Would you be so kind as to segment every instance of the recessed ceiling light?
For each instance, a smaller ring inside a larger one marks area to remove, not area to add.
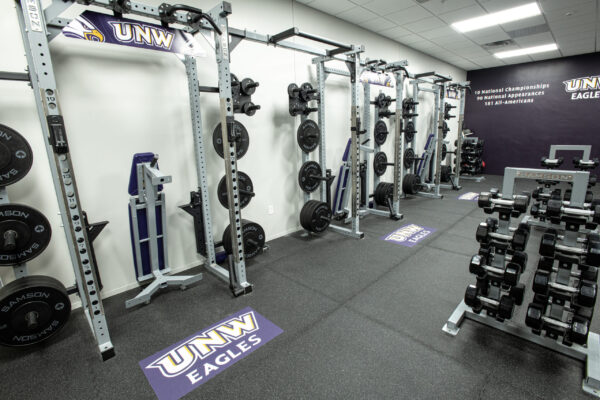
[[[460,32],[468,32],[510,22],[524,19],[535,16],[540,15],[541,11],[537,3],[533,2],[522,6],[512,8],[478,17],[473,18],[453,23],[451,26]]]
[[[558,49],[558,46],[554,43],[544,45],[525,48],[514,50],[499,52],[494,54],[495,57],[500,58],[506,58],[519,56],[524,55],[533,54],[550,51]]]

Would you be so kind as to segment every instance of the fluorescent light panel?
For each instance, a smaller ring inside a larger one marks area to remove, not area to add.
[[[535,16],[540,15],[541,11],[537,3],[533,2],[525,5],[512,8],[478,17],[473,18],[457,22],[451,25],[454,29],[460,32],[468,32],[514,21],[520,20]]]
[[[544,45],[525,48],[514,50],[499,52],[494,54],[495,57],[500,58],[506,58],[539,53],[555,50],[559,47],[554,43],[552,44],[548,44]]]

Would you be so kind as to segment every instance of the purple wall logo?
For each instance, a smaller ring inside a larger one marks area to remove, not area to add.
[[[85,11],[63,28],[62,33],[67,37],[91,41],[123,45],[140,48],[170,52],[193,56],[206,56],[205,52],[191,34],[180,30],[162,27],[163,26],[147,23],[143,23],[133,20],[111,16],[90,11]]]
[[[271,340],[284,331],[249,307],[248,307],[216,324],[181,341],[143,360],[139,363],[149,382],[160,400],[177,400]]]
[[[413,224],[409,224],[404,226],[389,234],[381,238],[382,240],[392,242],[403,245],[403,246],[412,247],[425,238],[437,230],[433,228],[424,227],[417,225]]]
[[[458,199],[460,200],[477,201],[479,197],[479,193],[473,192],[468,192],[459,196]]]

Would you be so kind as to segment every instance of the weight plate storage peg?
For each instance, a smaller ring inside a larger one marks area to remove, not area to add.
[[[376,144],[380,146],[384,144],[387,138],[389,132],[386,124],[383,120],[379,120],[375,123],[374,130],[374,139],[376,143]]]
[[[297,141],[299,146],[303,152],[308,153],[314,151],[317,147],[319,143],[320,137],[320,132],[318,124],[314,120],[306,119],[299,126],[297,130]]]
[[[250,202],[254,194],[253,184],[251,179],[248,175],[241,171],[238,171],[238,180],[237,184],[239,193],[239,204],[240,208],[246,207]],[[229,207],[228,201],[227,188],[226,178],[227,177],[223,176],[220,181],[218,185],[217,192],[218,199],[222,206],[228,209]]]
[[[258,255],[262,250],[264,248],[266,235],[262,226],[257,223],[242,219],[242,238],[244,250],[244,256],[246,259],[250,259]],[[227,254],[232,254],[231,233],[231,227],[229,224],[223,233],[222,240],[223,247]]]
[[[298,179],[299,185],[302,190],[307,193],[311,193],[317,190],[322,180],[322,170],[320,166],[317,162],[313,161],[306,161],[301,167],[298,175]]]
[[[12,265],[23,263],[36,257],[46,248],[50,241],[51,235],[51,228],[49,223],[45,216],[35,209],[28,206],[17,204],[4,204],[0,206],[0,266],[5,265]]]
[[[233,127],[233,135],[236,139],[236,156],[238,160],[244,156],[248,150],[249,146],[249,135],[247,130],[243,124],[236,120],[234,120]],[[221,122],[215,128],[213,132],[213,144],[214,148],[218,155],[222,158],[224,157],[222,136],[221,129]]]
[[[332,216],[331,209],[327,203],[315,200],[310,200],[304,204],[300,214],[300,222],[302,227],[306,230],[315,233],[320,233],[326,230],[330,224]]]
[[[387,167],[388,162],[387,157],[385,153],[380,151],[381,152],[377,152],[374,156],[373,164],[374,172],[377,176],[381,176],[385,174]]]
[[[4,125],[0,124],[0,186],[6,186],[14,183],[26,176],[32,166],[33,158],[32,149],[24,137],[14,130]]]
[[[61,330],[67,322],[70,315],[71,305],[67,291],[62,283],[53,278],[45,276],[26,276],[11,282],[0,289],[0,344],[7,346],[26,346],[38,343],[51,337]]]

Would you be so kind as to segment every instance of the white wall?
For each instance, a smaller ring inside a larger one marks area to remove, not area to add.
[[[196,255],[191,217],[177,207],[189,201],[189,192],[197,187],[186,75],[183,64],[171,54],[93,43],[58,37],[51,44],[61,107],[65,120],[82,204],[93,222],[107,219],[110,223],[95,244],[106,297],[136,286],[131,250],[127,212],[128,198],[127,188],[132,154],[150,151],[160,154],[160,169],[173,176],[173,183],[166,185],[170,266],[177,271],[201,264],[201,258]],[[296,141],[297,118],[289,117],[286,88],[289,83],[315,82],[315,70],[310,55],[243,41],[232,53],[232,71],[240,78],[251,77],[261,83],[252,100],[263,107],[252,118],[241,114],[237,118],[247,127],[251,138],[249,151],[239,163],[240,170],[249,174],[255,185],[256,196],[242,212],[244,218],[258,221],[264,228],[269,240],[297,230],[302,196],[297,184],[297,172],[302,159]],[[72,269],[31,89],[24,83],[1,81],[0,86],[0,122],[17,130],[27,138],[34,150],[34,166],[26,178],[7,189],[11,200],[38,208],[49,218],[53,229],[52,243],[42,255],[28,263],[31,272],[52,275],[69,285],[74,281]],[[296,25],[305,31],[348,43],[366,46],[365,56],[392,61],[408,58],[411,72],[436,71],[464,81],[465,71],[401,45],[393,41],[292,1],[262,0],[235,0],[229,26],[273,34]],[[337,171],[350,130],[350,112],[349,83],[347,78],[331,76],[326,83],[327,167]],[[203,123],[209,172],[209,184],[212,189],[211,206],[218,239],[227,224],[227,214],[216,198],[216,186],[223,174],[223,162],[212,149],[211,133],[218,122],[217,95],[207,94],[203,98]],[[2,36],[0,71],[22,71],[26,64],[13,1],[3,1],[0,5],[0,30]],[[432,130],[432,95],[425,93],[420,105],[418,148],[422,148],[426,130]],[[200,36],[209,56],[198,60],[201,84],[216,86],[216,70],[212,50]],[[214,1],[186,0],[186,4],[208,9],[215,5]],[[450,124],[453,131],[448,138],[452,144],[456,136],[456,122],[454,118]],[[0,278],[12,280],[10,269],[0,269]],[[392,139],[383,146],[390,159]],[[372,97],[378,93],[380,87],[372,86]],[[162,0],[147,0],[148,4],[158,5]],[[273,205],[274,215],[267,214],[268,205]],[[384,92],[394,96],[394,89],[383,88]],[[389,171],[383,179],[392,180]]]

